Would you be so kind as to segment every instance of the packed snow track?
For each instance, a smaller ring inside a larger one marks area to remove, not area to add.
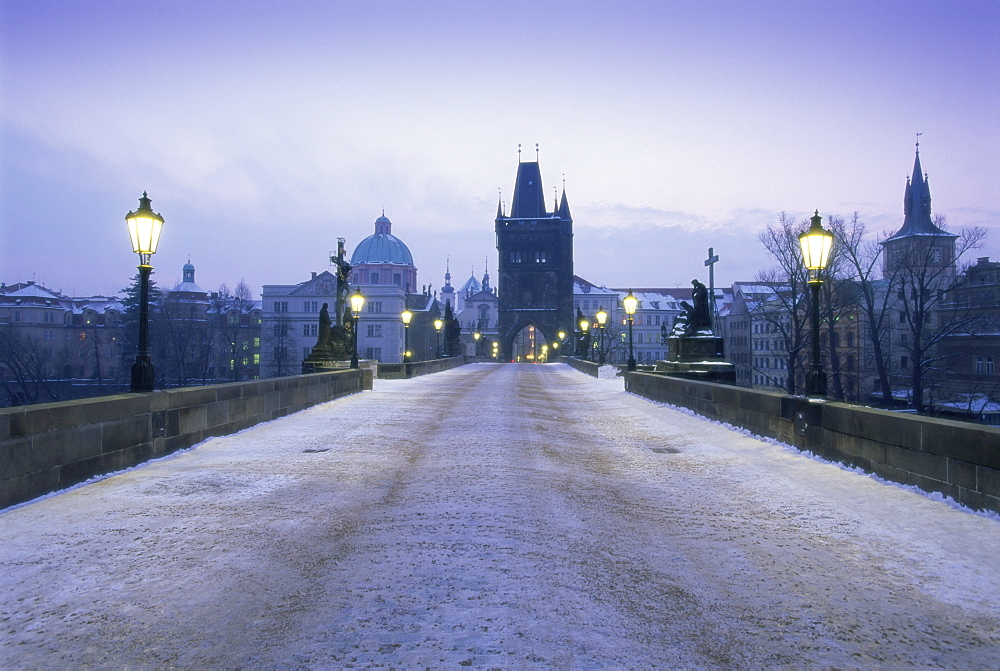
[[[0,513],[0,667],[346,667],[625,668],[908,667],[997,668],[1000,664],[1000,521],[843,469],[625,393],[621,380],[592,379],[563,365],[477,364],[411,380],[377,381],[374,391],[346,397],[99,481]]]

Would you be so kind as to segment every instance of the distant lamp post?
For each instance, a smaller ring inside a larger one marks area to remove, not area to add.
[[[148,324],[149,282],[152,269],[150,258],[156,251],[163,223],[163,217],[151,210],[151,202],[145,191],[136,210],[125,215],[133,250],[140,258],[139,272],[140,278],[139,339],[136,360],[131,370],[130,392],[151,392],[154,387],[154,368],[150,359],[148,345]]]
[[[358,288],[350,297],[353,321],[353,341],[352,356],[350,364],[351,368],[359,368],[358,353],[358,324],[360,313],[364,304],[365,299]]]
[[[586,340],[587,333],[589,329],[590,324],[588,319],[584,317],[580,320],[579,325],[581,333],[581,349],[583,349],[584,358],[588,360],[590,359],[589,352],[589,345],[584,349],[583,344]]]
[[[823,369],[820,351],[820,335],[819,331],[820,317],[819,303],[820,299],[820,290],[823,282],[821,273],[827,266],[832,248],[834,236],[832,232],[825,230],[821,227],[821,218],[817,210],[811,220],[811,227],[799,235],[799,239],[804,266],[810,275],[808,281],[812,293],[811,316],[812,338],[812,360],[811,367],[806,379],[806,395],[817,397],[825,397],[827,393],[827,378]]]
[[[401,313],[401,318],[404,324],[404,346],[403,361],[406,365],[406,369],[405,371],[408,376],[409,373],[409,368],[408,364],[410,363],[411,355],[408,343],[408,330],[413,314],[410,310],[406,309]]]
[[[436,318],[433,323],[436,331],[437,342],[436,349],[436,358],[441,358],[442,355],[441,350],[441,331],[444,324],[443,320],[440,318]]]
[[[595,315],[597,320],[599,330],[598,333],[598,346],[599,362],[601,365],[605,364],[605,352],[603,348],[604,330],[608,315],[602,306]]]
[[[631,288],[628,294],[623,300],[623,306],[628,316],[629,336],[629,356],[627,362],[627,371],[636,371],[636,361],[634,355],[634,348],[633,329],[634,315],[638,305],[638,299],[632,293]]]
[[[475,342],[474,351],[475,356],[478,357],[480,353],[480,347],[479,343],[481,336],[480,332],[476,331],[473,336]]]

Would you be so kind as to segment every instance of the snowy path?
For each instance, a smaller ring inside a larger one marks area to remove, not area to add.
[[[406,381],[377,381],[375,391],[341,399],[0,515],[0,666],[392,667],[808,667],[931,666],[993,668],[1000,666],[1000,522],[822,463],[627,394],[619,380],[595,380],[561,365],[479,365]]]

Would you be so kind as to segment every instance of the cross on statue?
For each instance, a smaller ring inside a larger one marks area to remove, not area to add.
[[[709,291],[710,301],[709,308],[713,325],[716,321],[716,297],[714,283],[714,266],[719,260],[719,256],[714,253],[714,248],[708,248],[708,257],[703,264],[709,268]]]

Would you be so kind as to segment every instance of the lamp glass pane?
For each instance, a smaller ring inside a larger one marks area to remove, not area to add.
[[[634,296],[629,295],[623,299],[624,308],[627,314],[631,315],[635,313],[637,307],[638,301]]]
[[[155,253],[163,222],[157,217],[152,217],[136,213],[137,214],[127,218],[127,223],[134,253],[147,254]]]

